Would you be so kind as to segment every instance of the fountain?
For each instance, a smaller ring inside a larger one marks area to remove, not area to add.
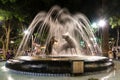
[[[23,39],[19,47],[15,58],[7,61],[6,63],[6,67],[12,70],[20,72],[33,73],[39,73],[40,75],[45,74],[53,75],[58,74],[67,74],[74,75],[83,73],[100,71],[105,70],[113,66],[113,62],[111,61],[106,57],[102,57],[102,52],[98,45],[94,35],[91,28],[89,20],[83,14],[79,13],[75,15],[70,14],[67,9],[62,9],[57,6],[53,6],[48,13],[44,12],[42,12],[38,13],[30,25],[27,29],[29,33],[24,35]],[[24,51],[29,50],[29,52],[28,56],[25,56]],[[83,45],[80,45],[82,41]],[[37,47],[37,51],[36,53],[36,49]]]

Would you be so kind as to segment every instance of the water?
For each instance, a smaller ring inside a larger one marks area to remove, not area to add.
[[[54,45],[52,49],[52,54],[61,55],[96,55],[101,55],[102,51],[101,50],[97,44],[97,42],[91,28],[90,23],[88,19],[85,15],[81,13],[74,14],[68,13],[70,12],[66,9],[61,9],[60,7],[56,6],[55,6],[52,8],[47,12],[41,12],[37,14],[30,25],[27,30],[28,30],[29,33],[24,35],[23,39],[19,47],[17,54],[17,56],[23,55],[23,52],[27,50],[31,49],[32,52],[33,48],[32,43],[34,42],[38,44],[43,47],[46,47],[49,43],[52,37],[54,36],[57,41]],[[46,54],[45,50],[43,48],[43,54]]]
[[[71,57],[76,56],[84,56],[83,58],[88,59],[89,59],[88,55],[92,55],[95,56],[101,55],[102,51],[101,50],[97,44],[96,40],[91,28],[90,23],[86,16],[80,13],[78,13],[74,15],[69,13],[70,12],[66,9],[61,9],[60,7],[56,6],[55,6],[48,11],[50,12],[41,12],[37,14],[30,25],[27,30],[29,34],[25,34],[17,52],[16,57],[19,56],[24,55],[24,51],[30,50],[30,54],[34,55],[34,52],[35,48],[37,48],[36,51],[38,51],[35,55],[36,56],[42,55],[44,59],[45,56],[46,58],[46,55],[54,56],[58,56],[62,57],[67,56]],[[46,80],[76,80],[80,79],[82,80],[86,80],[91,77],[96,77],[101,79],[104,77],[105,79],[107,75],[110,75],[110,77],[113,73],[114,72],[110,73],[109,72],[99,75],[100,74],[95,74],[96,76],[93,75],[89,76],[83,75],[85,76],[70,77],[69,74],[53,74],[55,75],[49,74],[37,74],[27,73],[28,75],[24,75],[26,74],[26,72],[22,72],[18,71],[17,72],[13,71],[9,71],[9,69],[6,69],[2,66],[3,73],[5,73],[6,79],[11,80],[16,80],[14,79],[21,80],[39,80],[37,79]],[[53,47],[49,46],[49,44],[53,45]],[[80,44],[82,41],[83,45]],[[51,49],[52,47],[52,51],[51,53]],[[86,54],[88,56],[85,56]],[[103,76],[106,75],[105,77]],[[55,40],[55,44],[54,42]],[[39,50],[40,48],[40,52]],[[26,56],[25,58],[27,58]],[[94,57],[96,58],[98,57]],[[39,52],[39,55],[38,53]]]
[[[0,62],[0,76],[2,80],[88,80],[90,78],[96,78],[100,80],[119,80],[120,78],[119,74],[120,76],[120,61],[114,61],[116,67],[115,70],[114,70],[110,72],[105,71],[107,72],[100,72],[95,74],[87,75],[78,76],[74,77],[66,76],[43,76],[29,75],[22,74],[16,73],[11,72],[10,70],[4,67],[5,63],[6,62]]]

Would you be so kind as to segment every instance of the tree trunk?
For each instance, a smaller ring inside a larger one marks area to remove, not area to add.
[[[102,28],[102,48],[103,56],[107,56],[106,57],[108,56],[109,46],[109,28],[107,24],[106,26]]]
[[[117,49],[116,50],[118,49],[119,43],[119,27],[117,27],[117,35],[116,46]],[[118,52],[119,51],[117,51],[117,52]]]
[[[3,58],[6,59],[6,55],[5,48],[5,41],[4,43],[5,39],[4,41],[2,37],[1,36],[0,41],[2,44],[2,48]]]
[[[1,39],[1,40],[3,47],[3,55],[6,60],[6,53],[8,52],[9,48],[10,36],[11,29],[10,26],[10,22],[9,21],[5,21],[4,25],[2,26],[4,26],[5,34],[5,38]]]
[[[6,58],[6,53],[5,48],[5,44],[3,42],[3,49],[2,47],[3,52],[3,56],[5,60]]]
[[[9,24],[6,34],[6,52],[8,52],[9,48],[9,44],[10,40],[9,42],[10,38],[10,33],[11,29],[10,31],[10,26]]]

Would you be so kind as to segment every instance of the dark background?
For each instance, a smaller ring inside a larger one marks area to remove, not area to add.
[[[43,11],[47,11],[52,7],[56,5],[60,6],[62,8],[66,8],[71,12],[69,13],[73,13],[73,14],[77,12],[80,12],[85,14],[90,20],[91,21],[93,21],[102,17],[105,17],[107,19],[111,16],[113,15],[120,14],[120,0],[18,0],[21,7],[23,7],[23,9],[27,12],[31,13],[31,16],[34,17],[38,12]],[[23,6],[25,5],[27,4],[27,6]]]
[[[38,12],[42,11],[46,11],[51,10],[49,9],[56,5],[60,6],[62,8],[66,8],[68,9],[70,13],[74,14],[78,12],[80,12],[84,14],[91,20],[97,19],[96,18],[101,16],[102,15],[103,1],[101,0],[19,0],[20,5],[21,3],[21,8],[23,5],[24,10],[30,13],[31,13],[32,19]],[[24,4],[26,4],[28,5],[24,7]]]

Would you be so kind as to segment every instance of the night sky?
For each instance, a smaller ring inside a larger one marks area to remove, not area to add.
[[[24,2],[26,1],[27,4],[29,4],[27,8],[31,8],[29,9],[33,11],[32,15],[33,13],[34,17],[38,12],[43,11],[47,11],[52,7],[55,5],[57,5],[61,7],[62,8],[66,8],[71,12],[69,13],[74,13],[72,14],[79,12],[80,12],[86,15],[90,20],[91,21],[93,21],[100,18],[100,17],[104,17],[109,18],[109,16],[116,14],[120,14],[120,0],[25,0],[21,0],[19,1],[24,1]]]
[[[95,18],[97,17],[101,17],[99,16],[103,14],[101,12],[102,4],[102,0],[28,0],[28,3],[30,3],[28,7],[33,10],[33,14],[36,15],[38,12],[43,11],[47,11],[52,7],[56,5],[60,6],[62,8],[66,8],[68,9],[70,13],[74,14],[78,12],[80,12],[84,14],[91,20],[97,19]]]

